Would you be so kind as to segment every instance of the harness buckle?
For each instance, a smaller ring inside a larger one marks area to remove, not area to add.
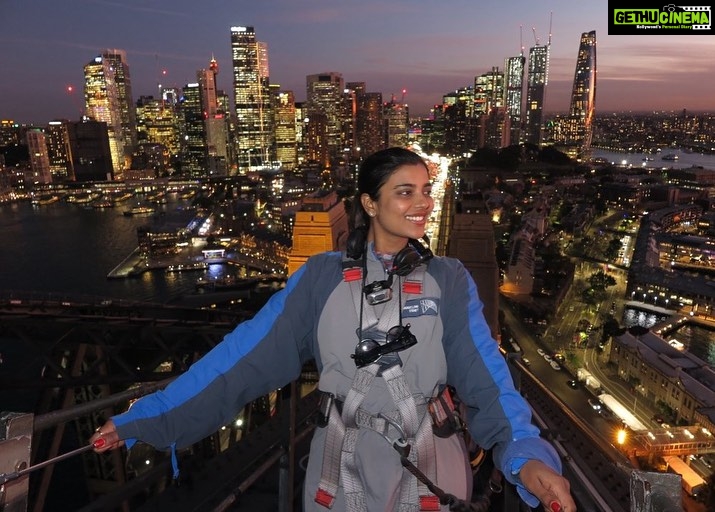
[[[334,400],[334,395],[331,393],[321,392],[319,403],[318,410],[316,414],[315,423],[317,427],[322,428],[326,427],[329,422],[331,410]]]
[[[386,434],[381,434],[398,453],[402,457],[408,457],[410,452],[411,446],[407,441],[404,431],[401,426],[395,421],[379,412],[377,416],[378,417],[384,420],[390,425],[396,429],[398,433],[398,437],[392,441]]]

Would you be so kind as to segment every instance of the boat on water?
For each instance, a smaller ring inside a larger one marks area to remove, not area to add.
[[[654,161],[654,158],[652,157],[645,157],[641,160],[646,161]]]
[[[189,199],[193,198],[196,194],[197,193],[196,189],[190,189],[186,190],[182,190],[178,195],[178,199]]]
[[[92,207],[95,208],[99,209],[104,208],[111,208],[115,206],[115,205],[112,201],[106,200],[100,200],[93,203],[92,202]]]
[[[206,270],[210,265],[206,262],[201,261],[199,262],[187,262],[187,263],[171,265],[166,268],[166,272],[178,272],[198,270]]]
[[[147,195],[146,197],[147,201],[148,201],[159,204],[166,204],[167,200],[165,196],[165,192],[161,191],[157,191],[159,192],[152,193]]]
[[[32,204],[39,205],[47,205],[59,201],[59,195],[43,195],[35,197],[31,200]]]
[[[67,203],[80,204],[84,204],[89,203],[93,201],[99,197],[99,195],[95,193],[85,192],[79,192],[81,193],[70,194],[65,199]]]
[[[155,208],[150,206],[139,205],[132,208],[123,212],[124,216],[142,215],[151,214],[155,212]]]
[[[668,154],[661,156],[662,161],[663,160],[670,161],[675,161],[679,159],[679,156],[676,154]]]
[[[131,198],[134,194],[130,192],[115,192],[107,195],[107,199],[111,201],[116,204],[127,200]]]

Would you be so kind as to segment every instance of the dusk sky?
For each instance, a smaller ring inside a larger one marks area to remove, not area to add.
[[[196,70],[207,67],[212,54],[219,63],[218,87],[231,95],[230,27],[254,26],[258,39],[268,44],[271,83],[294,91],[297,102],[305,100],[305,75],[332,71],[341,73],[346,81],[365,81],[369,92],[382,92],[384,101],[406,89],[411,116],[424,115],[450,91],[472,84],[475,76],[504,65],[504,58],[520,54],[520,26],[525,53],[535,42],[534,31],[541,44],[547,43],[552,12],[552,52],[545,107],[548,112],[567,111],[581,32],[597,31],[598,82],[596,104],[597,113],[628,110],[687,110],[715,112],[715,36],[665,35],[607,36],[607,2],[578,0],[378,0],[67,0],[0,0],[0,118],[42,125],[56,118],[77,119],[83,106],[83,66],[106,48],[125,49],[131,73],[134,101],[141,95],[157,95],[157,83],[179,87],[196,80]],[[75,86],[75,93],[66,92],[69,85]]]

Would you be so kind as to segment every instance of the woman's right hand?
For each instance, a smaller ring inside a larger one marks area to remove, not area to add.
[[[96,453],[102,453],[106,451],[116,449],[124,445],[124,441],[120,439],[112,420],[108,420],[105,424],[98,428],[89,441],[93,446]]]

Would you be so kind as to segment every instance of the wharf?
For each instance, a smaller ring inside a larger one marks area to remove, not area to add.
[[[112,270],[111,270],[107,276],[108,279],[125,278],[138,276],[148,269],[148,264],[145,258],[141,254],[138,247],[136,249]]]

